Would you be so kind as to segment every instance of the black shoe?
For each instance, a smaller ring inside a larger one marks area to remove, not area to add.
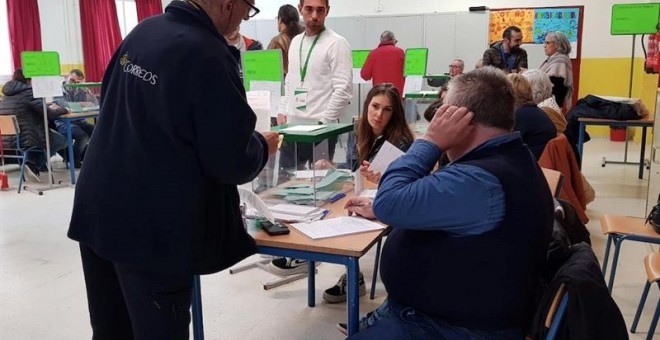
[[[296,259],[288,257],[273,259],[269,265],[269,270],[273,273],[280,276],[285,276],[297,274],[302,274],[307,273],[308,268],[307,264],[309,264],[307,260]]]
[[[37,168],[33,163],[25,163],[25,172],[28,176],[27,177],[32,180],[38,183],[42,182],[41,181],[39,177],[40,173]]]
[[[347,283],[347,278],[346,274],[343,274],[338,281],[336,285],[330,288],[325,290],[323,297],[327,302],[332,303],[338,303],[345,302],[347,298],[347,293],[346,289]],[[366,287],[363,275],[364,274],[360,273],[359,278],[359,296],[363,296],[366,295]]]

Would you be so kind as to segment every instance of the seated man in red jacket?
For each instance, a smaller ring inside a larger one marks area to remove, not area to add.
[[[403,94],[405,80],[404,75],[404,64],[405,54],[402,48],[396,47],[397,40],[396,40],[393,32],[389,31],[384,31],[380,37],[380,45],[370,53],[361,71],[361,77],[365,80],[372,80],[373,86],[383,83],[392,83],[397,89],[402,96]]]

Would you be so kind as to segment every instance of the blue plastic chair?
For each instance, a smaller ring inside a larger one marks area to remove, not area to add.
[[[660,289],[660,253],[654,253],[647,256],[644,261],[647,274],[647,281],[644,288],[642,296],[631,327],[631,333],[635,333],[642,311],[646,301],[651,284],[655,282]],[[646,339],[648,340],[652,339],[660,316],[660,301],[659,299]]]
[[[30,153],[42,153],[46,156],[46,151],[42,148],[35,147],[25,148],[21,148],[20,143],[20,127],[15,115],[0,115],[0,137],[15,137],[16,141],[16,147],[12,148],[5,147],[3,151],[14,151],[16,155],[11,155],[3,154],[4,158],[18,159],[20,162],[20,171],[18,187],[18,193],[21,192],[24,180],[24,174],[27,157]]]

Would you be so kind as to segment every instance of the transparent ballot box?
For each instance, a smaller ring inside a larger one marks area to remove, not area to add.
[[[86,112],[99,111],[99,107],[101,86],[101,82],[95,82],[91,83],[63,83],[63,97],[54,98],[54,102],[59,105],[70,109],[71,113],[81,113]]]
[[[342,163],[335,162],[335,150],[339,148],[337,141],[340,135],[353,131],[353,124],[332,123],[321,125],[296,125],[292,124],[276,126],[271,130],[281,134],[282,140],[281,147],[275,156],[271,156],[268,163],[262,172],[253,182],[252,188],[254,192],[274,203],[281,203],[318,206],[335,199],[344,191],[344,184],[353,182],[350,170]]]

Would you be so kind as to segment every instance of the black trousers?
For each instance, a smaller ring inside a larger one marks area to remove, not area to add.
[[[189,339],[190,310],[193,276],[151,272],[111,262],[100,257],[90,248],[81,244],[80,246],[88,300],[88,304],[94,340],[170,340]]]

